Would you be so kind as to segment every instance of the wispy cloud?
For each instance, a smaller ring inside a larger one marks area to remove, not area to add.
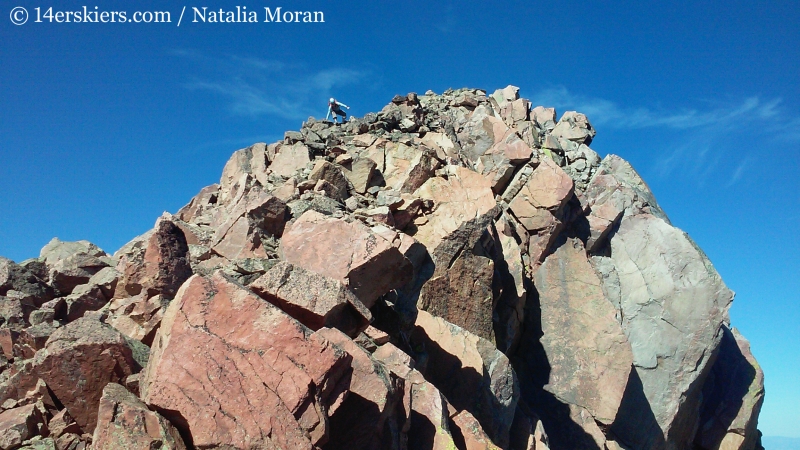
[[[708,127],[734,127],[742,121],[757,122],[764,126],[769,126],[766,122],[786,117],[785,113],[780,106],[783,100],[779,98],[763,100],[756,96],[727,104],[723,104],[703,110],[695,108],[655,109],[644,107],[624,108],[609,100],[573,94],[564,87],[557,87],[541,91],[531,98],[537,104],[562,106],[572,108],[586,114],[592,122],[616,128],[633,129],[656,127],[684,130]],[[780,130],[797,133],[790,123],[784,122],[774,125],[773,131]],[[794,118],[796,123],[800,118]]]
[[[755,96],[728,102],[719,102],[702,107],[657,108],[645,106],[623,107],[610,100],[576,94],[562,86],[543,90],[533,95],[531,100],[536,104],[583,112],[596,127],[621,130],[666,129],[676,131],[667,147],[660,150],[653,159],[653,168],[657,175],[666,177],[678,172],[690,177],[701,185],[717,170],[729,171],[726,187],[733,186],[745,176],[754,161],[754,157],[747,157],[731,168],[730,161],[736,156],[728,145],[731,136],[738,134],[747,141],[761,139],[762,145],[769,141],[774,145],[800,142],[800,117],[783,106],[781,98],[765,99]]]
[[[449,4],[446,8],[444,14],[438,18],[436,23],[435,28],[442,33],[448,34],[454,31],[457,26],[457,21],[454,8],[452,4]]]
[[[269,115],[294,120],[301,120],[313,115],[318,117],[324,110],[324,100],[320,107],[320,99],[326,99],[332,95],[337,88],[361,82],[369,76],[369,71],[339,68],[331,68],[311,70],[301,64],[292,64],[279,61],[234,55],[222,57],[212,56],[193,50],[180,49],[172,53],[178,57],[192,61],[203,68],[203,72],[184,84],[187,89],[208,91],[225,100],[226,107],[234,114],[253,117]]]
[[[726,186],[728,187],[732,186],[740,180],[745,172],[752,161],[752,158],[746,156],[739,164],[734,171],[729,180]]]

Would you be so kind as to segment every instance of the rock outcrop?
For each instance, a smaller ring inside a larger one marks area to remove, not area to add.
[[[103,390],[98,409],[98,424],[92,437],[93,449],[102,450],[119,450],[158,449],[185,450],[186,447],[179,433],[173,426],[157,413],[149,410],[145,404],[121,385],[114,383],[108,383]]]
[[[135,353],[141,352],[118,331],[92,318],[81,318],[60,329],[49,338],[45,347],[34,356],[34,370],[69,412],[81,429],[87,432],[94,430],[97,420],[97,412],[102,390],[108,382],[120,382],[126,377],[141,370],[141,365],[145,363],[139,354],[138,362]]]
[[[195,275],[183,285],[167,311],[154,341],[146,371],[141,380],[141,395],[145,403],[159,411],[176,426],[191,445],[198,447],[269,448],[273,446],[288,448],[312,448],[325,442],[329,434],[327,411],[349,384],[350,357],[327,341],[310,333],[308,329],[279,309],[218,272],[210,278]]]
[[[764,396],[764,376],[744,339],[730,324],[728,312],[733,296],[702,251],[670,221],[632,165],[614,154],[602,158],[590,147],[597,133],[585,114],[533,105],[512,85],[489,94],[472,88],[396,96],[379,112],[341,124],[310,119],[276,143],[258,143],[233,153],[218,182],[204,188],[175,214],[162,214],[151,229],[110,255],[88,241],[50,241],[37,257],[18,263],[0,257],[0,449],[386,449],[536,449],[754,450],[759,447],[758,416]]]

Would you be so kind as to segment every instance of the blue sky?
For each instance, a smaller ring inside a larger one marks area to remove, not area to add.
[[[3,3],[0,20],[0,254],[18,261],[33,256],[54,235],[64,240],[89,239],[110,252],[151,227],[162,211],[175,212],[203,186],[216,182],[231,152],[258,141],[274,142],[309,116],[325,116],[327,98],[332,95],[351,106],[354,116],[381,109],[393,95],[468,86],[493,90],[513,83],[536,104],[584,112],[599,132],[592,146],[599,154],[616,153],[629,160],[647,181],[672,221],[699,243],[737,296],[731,312],[733,324],[743,332],[765,371],[767,395],[759,426],[766,435],[800,437],[800,390],[796,382],[800,367],[800,176],[800,5],[792,1],[750,2],[595,2],[431,2],[320,1],[183,3],[162,1],[57,2],[62,11],[96,6],[105,11],[170,11],[172,23],[35,23],[35,7],[45,9],[53,5],[19,0]],[[325,24],[226,24],[192,23],[191,6],[230,9],[238,4],[264,17],[263,6],[324,11]],[[13,26],[9,12],[18,5],[29,10],[29,22]],[[176,22],[183,6],[188,8],[179,28]]]

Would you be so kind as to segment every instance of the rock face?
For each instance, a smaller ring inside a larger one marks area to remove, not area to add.
[[[652,412],[649,418],[638,411],[646,403],[623,405],[622,417],[612,426],[619,437],[626,441],[652,446],[659,441],[673,442],[678,446],[689,446],[683,439],[689,439],[697,422],[702,385],[713,363],[714,351],[720,344],[723,323],[728,321],[727,312],[733,297],[707,259],[686,235],[659,218],[646,214],[623,218],[611,242],[611,258],[598,258],[598,266],[603,274],[604,288],[610,301],[620,311],[622,328],[631,343],[634,367],[643,389],[644,399]],[[653,419],[650,423],[632,427],[637,421]]]
[[[94,429],[97,421],[97,410],[103,388],[107,382],[117,382],[132,374],[141,370],[141,357],[137,359],[134,354],[138,350],[116,330],[92,318],[82,318],[58,330],[49,338],[44,349],[36,354],[34,361],[36,373],[41,377],[81,428],[85,431]]]
[[[507,357],[491,343],[462,329],[424,311],[420,311],[416,323],[414,341],[425,346],[429,357],[436,364],[429,364],[424,373],[427,379],[436,385],[457,409],[469,411],[482,426],[484,430],[499,446],[508,446],[509,433],[519,395],[518,381]]]
[[[232,153],[217,184],[206,186],[174,215],[164,213],[152,228],[110,256],[90,242],[50,240],[38,257],[17,263],[0,257],[0,449],[320,449],[699,450],[760,448],[757,422],[764,394],[764,376],[746,342],[730,324],[728,312],[733,296],[709,261],[685,233],[672,226],[647,185],[628,162],[612,154],[602,159],[590,146],[597,134],[586,115],[531,104],[514,85],[489,93],[474,88],[395,96],[383,110],[340,124],[310,118],[275,144],[258,143]]]
[[[149,410],[145,404],[121,385],[114,383],[110,383],[105,386],[99,405],[98,414],[98,424],[94,431],[92,448],[99,450],[133,450],[159,448],[157,449],[185,450],[186,447],[179,433],[173,426],[157,413]]]
[[[276,305],[313,330],[317,330],[323,327],[337,328],[353,338],[367,327],[372,318],[371,314],[361,301],[340,282],[306,270],[285,262],[281,262],[251,284],[250,288],[266,300]]]
[[[286,261],[309,270],[343,282],[367,308],[371,308],[378,297],[410,281],[412,268],[409,262],[392,243],[359,222],[349,222],[339,219],[328,218],[314,210],[303,214],[296,222],[291,225],[282,238],[281,249]]]
[[[695,438],[695,445],[704,449],[755,449],[758,436],[756,428],[756,421],[764,399],[764,374],[750,351],[749,342],[734,329],[724,328],[718,357],[703,388],[703,401],[701,409],[700,428]]]
[[[324,339],[310,334],[309,330],[274,306],[218,273],[210,278],[194,276],[184,284],[167,311],[155,339],[146,371],[141,380],[142,399],[170,420],[195,447],[230,446],[237,448],[270,448],[277,445],[286,448],[311,448],[326,441],[329,433],[327,411],[349,380],[347,376],[351,358]]]
[[[576,239],[569,239],[547,258],[535,275],[534,284],[538,293],[543,336],[540,340],[550,366],[549,382],[543,387],[563,402],[586,409],[597,422],[609,425],[614,422],[627,384],[633,358],[631,347],[616,318],[615,309],[604,297],[600,281],[588,260],[582,243]]]

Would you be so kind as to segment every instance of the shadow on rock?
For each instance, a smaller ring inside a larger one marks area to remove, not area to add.
[[[436,432],[436,426],[426,417],[422,414],[412,409],[411,414],[411,424],[410,429],[414,431],[408,433],[408,449],[433,450],[434,439]]]
[[[648,400],[645,395],[642,382],[636,370],[632,366],[629,378],[615,422],[611,425],[610,430],[615,436],[619,440],[632,448],[660,449],[665,447],[666,443],[661,429],[656,419]]]
[[[551,450],[602,450],[585,430],[571,418],[570,407],[544,388],[549,381],[551,367],[540,339],[543,335],[541,319],[541,310],[539,294],[532,282],[528,284],[528,296],[525,311],[524,330],[519,347],[512,361],[513,366],[519,377],[521,393],[521,398],[541,419],[548,436]]]
[[[757,434],[752,417],[757,416],[763,401],[763,376],[749,360],[740,347],[736,333],[723,326],[722,330],[723,334],[717,359],[703,387],[699,427],[694,443],[698,449],[712,449],[719,448],[729,432],[746,436],[754,440]],[[741,448],[751,448],[747,444]]]
[[[497,401],[492,395],[490,390],[491,380],[485,369],[481,373],[472,367],[465,367],[459,357],[448,352],[426,333],[424,328],[417,326],[415,330],[411,341],[414,348],[423,349],[429,362],[424,369],[424,375],[426,379],[439,389],[451,405],[457,410],[465,410],[470,412],[478,421],[486,433],[496,442],[503,432],[499,419],[494,416],[494,408]]]
[[[351,391],[342,404],[330,418],[330,434],[329,441],[321,447],[325,450],[331,450],[361,448],[384,448],[376,441],[379,437],[373,431],[377,426],[381,416],[381,412],[375,403]],[[365,423],[365,418],[373,419],[371,423]]]

